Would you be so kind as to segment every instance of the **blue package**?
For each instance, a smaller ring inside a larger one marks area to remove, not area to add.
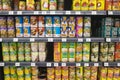
[[[16,30],[16,37],[23,37],[23,27],[17,27]]]
[[[24,27],[24,37],[30,37],[30,27]]]
[[[23,27],[30,27],[30,16],[23,16]]]
[[[17,16],[16,18],[15,16],[16,27],[22,27],[23,25],[23,17],[21,16]]]

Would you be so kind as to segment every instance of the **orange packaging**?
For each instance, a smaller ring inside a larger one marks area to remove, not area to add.
[[[120,0],[113,0],[113,3],[112,10],[119,10],[119,2]]]
[[[81,10],[88,10],[88,0],[81,0]]]
[[[89,10],[96,10],[96,0],[89,0],[89,2],[88,6]]]
[[[116,48],[115,55],[115,61],[119,61],[120,59],[120,43],[118,43],[120,42],[116,43],[116,47],[114,48]]]
[[[61,61],[61,57],[60,48],[60,43],[56,42],[55,44],[54,42],[54,61],[56,62],[60,62]]]
[[[105,0],[97,0],[97,10],[104,10],[105,8]]]
[[[105,10],[112,10],[112,0],[106,0]]]

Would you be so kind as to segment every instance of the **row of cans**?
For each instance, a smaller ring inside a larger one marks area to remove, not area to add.
[[[27,11],[35,10],[39,10],[37,11],[42,10],[64,10],[64,1],[62,0],[0,0],[0,10],[6,11],[7,9],[7,11],[12,10],[29,10]]]
[[[77,17],[71,16],[67,17],[69,16],[60,16],[62,17],[58,16],[16,16],[15,18],[13,17],[0,17],[0,29],[1,37],[16,37],[14,36],[19,37],[90,37],[91,35],[91,17],[86,17],[88,16],[84,17],[78,16]]]
[[[45,61],[46,59],[46,49],[47,51],[46,47],[46,43],[2,43],[2,49],[3,61]]]
[[[99,42],[94,42],[92,43],[54,43],[54,61],[57,62],[61,62],[59,61],[66,62],[90,62],[88,61],[96,62],[100,61],[102,62],[111,61],[109,62],[113,61],[111,62],[115,61],[119,61],[120,59],[120,50],[119,52],[120,48],[120,43],[112,43],[114,42],[108,43],[104,42],[98,43]]]

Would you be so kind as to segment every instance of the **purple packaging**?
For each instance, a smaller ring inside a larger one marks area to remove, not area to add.
[[[83,17],[77,17],[76,20],[76,37],[82,37],[83,35]]]
[[[8,37],[15,37],[15,29],[13,28],[8,28]]]
[[[10,28],[14,28],[14,18],[12,17],[7,17],[7,27]]]
[[[7,22],[6,17],[0,17],[0,22],[1,26],[0,27],[3,28],[7,28]]]
[[[2,38],[7,37],[7,28],[1,28],[0,31],[1,29],[0,33],[1,31],[1,37],[4,37]]]

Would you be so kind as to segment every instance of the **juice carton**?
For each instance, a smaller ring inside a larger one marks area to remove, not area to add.
[[[57,0],[49,0],[49,10],[56,10],[57,8]]]
[[[66,16],[62,16],[64,17],[61,17],[61,37],[67,37],[68,35],[68,30],[67,32],[68,24],[68,20]]]
[[[88,6],[89,10],[96,10],[96,5],[97,7],[96,0],[89,0],[89,2]]]
[[[113,80],[118,80],[119,78],[119,72],[120,74],[119,68],[114,68],[114,71]]]
[[[75,60],[75,43],[69,43],[69,62],[74,62]]]
[[[60,43],[56,42],[58,43],[54,43],[54,61],[56,62],[60,62],[61,60],[61,47]]]
[[[30,26],[33,27],[38,27],[38,25],[36,24],[38,24],[37,20],[38,22],[37,16],[31,16],[30,19]]]
[[[83,60],[82,59],[83,53],[82,55],[83,51],[82,53],[83,49],[83,44],[81,43],[77,43],[76,46],[76,55],[75,53],[76,57],[76,61],[78,62]]]
[[[61,61],[66,62],[68,61],[68,43],[61,43]]]
[[[88,10],[88,0],[81,0],[81,10]]]
[[[93,80],[97,80],[97,76],[98,72],[97,74],[98,68],[96,67],[91,67],[91,75],[90,79]]]
[[[97,10],[104,10],[105,8],[105,0],[97,0]]]
[[[75,80],[75,67],[73,66],[69,68],[69,80]]]
[[[53,23],[54,31],[53,31],[54,33],[54,37],[60,37],[60,33],[61,35],[60,30],[60,17],[58,16],[54,16],[53,19]]]
[[[112,10],[112,5],[113,7],[112,3],[112,0],[106,0],[105,10]]]
[[[84,80],[89,80],[90,78],[90,67],[84,67]]]
[[[109,43],[108,46],[108,61],[114,61],[114,57],[115,49],[115,43]]]
[[[100,43],[100,61],[104,61],[103,62],[107,61],[108,53],[108,43]]]
[[[83,80],[83,67],[76,67],[76,80]]]
[[[113,80],[114,69],[112,68],[108,68],[107,80]]]
[[[23,16],[23,27],[30,27],[30,17],[28,16]]]
[[[99,47],[99,43],[91,43],[91,61],[93,62],[97,62],[98,60]]]
[[[112,10],[119,10],[119,0],[113,0]]]
[[[116,43],[115,48],[116,49],[115,52],[115,61],[119,61],[120,59],[120,43],[118,43],[120,42]]]
[[[76,20],[76,37],[82,37],[83,35],[83,17],[77,17]]]
[[[35,10],[35,4],[34,0],[26,0],[26,6],[27,10]]]
[[[73,5],[72,3],[73,10],[80,10],[80,6],[81,2],[80,0],[73,0]]]
[[[49,10],[49,3],[48,5],[49,1],[47,0],[41,0],[41,10]]]
[[[45,21],[46,33],[45,32],[46,36],[47,37],[52,37],[53,33],[52,30],[53,32],[53,20],[51,16],[47,16],[45,19]]]
[[[15,26],[18,27],[23,27],[23,17],[19,16],[18,16],[16,17],[15,18]]]
[[[71,16],[70,18],[69,16],[69,20],[68,25],[69,25],[68,30],[69,37],[75,37],[75,18]]]
[[[83,60],[84,62],[88,62],[90,59],[90,43],[83,43]]]
[[[107,78],[107,68],[103,67],[101,67],[100,70],[100,80],[106,80]]]

